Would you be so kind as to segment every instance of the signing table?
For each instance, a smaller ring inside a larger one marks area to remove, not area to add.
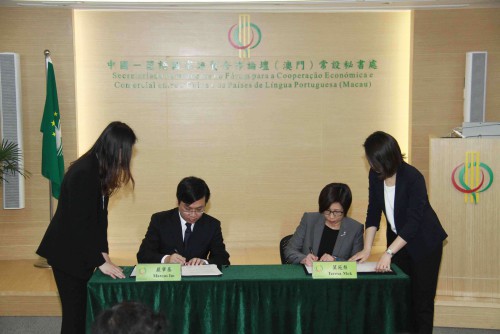
[[[332,333],[395,333],[406,330],[408,326],[410,309],[410,279],[397,267],[393,265],[394,274],[372,274],[358,275],[357,279],[326,280],[312,279],[300,265],[236,265],[221,269],[224,275],[215,277],[183,277],[181,282],[137,282],[129,276],[133,268],[128,266],[123,269],[128,278],[115,281],[97,270],[88,284],[87,333],[90,333],[91,325],[101,311],[123,300],[141,301],[167,317],[171,334],[229,334],[240,333],[271,334]]]

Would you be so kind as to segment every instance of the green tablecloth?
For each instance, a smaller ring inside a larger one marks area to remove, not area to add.
[[[358,279],[334,280],[313,280],[300,265],[235,265],[222,269],[223,275],[219,277],[187,277],[177,282],[135,282],[135,278],[128,278],[133,267],[125,267],[126,279],[114,280],[97,270],[88,284],[87,330],[89,334],[91,325],[100,312],[123,300],[131,300],[140,301],[165,314],[168,320],[171,334],[191,333],[196,334],[229,334],[240,333],[271,334],[356,333],[394,333],[407,329],[409,323],[410,303],[410,280],[399,268],[393,266],[396,275],[376,274],[358,275]]]

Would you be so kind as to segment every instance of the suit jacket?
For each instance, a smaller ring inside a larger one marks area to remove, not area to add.
[[[429,202],[424,177],[415,167],[403,162],[397,171],[394,210],[394,217],[397,234],[407,242],[406,249],[413,260],[418,261],[442,245],[442,241],[446,239],[447,235]],[[365,227],[367,228],[371,226],[379,227],[382,211],[385,216],[384,181],[379,179],[377,173],[370,169],[369,176],[369,202]],[[388,235],[392,232],[388,226],[387,231]],[[388,247],[390,244],[390,237],[388,237]]]
[[[150,224],[137,254],[137,259],[138,263],[160,263],[162,258],[166,255],[170,255],[174,253],[182,254],[188,261],[192,258],[197,258],[206,259],[210,264],[225,265],[229,264],[229,255],[225,248],[222,234],[220,221],[206,214],[202,215],[195,225],[189,241],[188,248],[184,247],[180,217],[178,208],[167,211],[159,212],[152,215]]]
[[[108,223],[107,214],[108,198],[102,196],[97,157],[91,154],[72,164],[65,175],[61,187],[61,191],[56,211],[37,250],[37,254],[47,259],[48,263],[54,267],[66,273],[82,279],[88,279],[96,268],[105,262],[102,252],[108,253],[107,230]]]
[[[324,254],[317,254],[325,224],[325,216],[321,213],[313,212],[311,213],[304,213],[300,223],[291,239],[285,248],[285,258],[288,263],[299,263],[310,253],[310,247],[319,258]],[[347,260],[352,256],[363,249],[363,225],[360,223],[348,217],[344,217],[342,221],[337,239],[331,255],[341,260]]]

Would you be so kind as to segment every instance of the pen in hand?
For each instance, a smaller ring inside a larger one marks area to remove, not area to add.
[[[309,254],[313,256],[309,256],[305,257],[308,258],[308,261],[311,261],[311,263],[307,265],[312,266],[313,261],[317,261],[318,259],[318,258],[314,253],[312,247],[309,247]]]
[[[174,249],[174,253],[172,254],[171,255],[171,259],[169,263],[178,263],[182,265],[185,265],[186,263],[185,259],[182,254],[181,255],[175,247]],[[173,259],[174,262],[172,262],[172,258]],[[175,259],[173,257],[174,255]]]
[[[313,261],[317,261],[318,259],[318,258],[314,253],[312,247],[309,247],[309,251],[311,256],[312,254]]]

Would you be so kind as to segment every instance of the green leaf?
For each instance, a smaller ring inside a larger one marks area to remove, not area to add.
[[[21,152],[17,144],[13,142],[10,142],[4,139],[0,145],[0,180],[5,181],[4,175],[9,174],[14,174],[18,173],[24,177],[29,177],[30,173],[24,170],[23,166],[21,164]]]

